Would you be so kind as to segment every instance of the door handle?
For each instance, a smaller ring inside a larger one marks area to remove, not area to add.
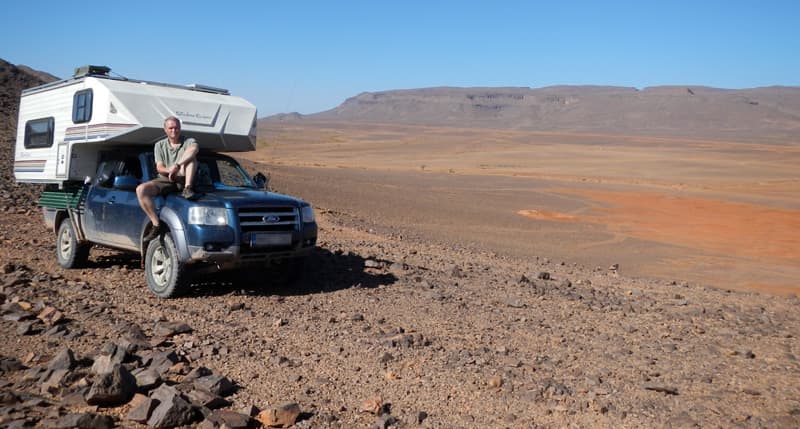
[[[116,197],[114,196],[113,196],[109,198],[108,203],[111,204],[115,204]]]

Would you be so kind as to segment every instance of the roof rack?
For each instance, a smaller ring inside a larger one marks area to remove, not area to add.
[[[224,95],[230,95],[229,91],[226,89],[215,87],[199,84],[189,84],[188,87],[196,90],[205,92],[216,93]]]

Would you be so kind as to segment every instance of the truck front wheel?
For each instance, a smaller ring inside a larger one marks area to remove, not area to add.
[[[168,233],[149,242],[145,257],[146,259],[145,268],[148,287],[154,294],[162,298],[170,298],[181,294],[188,285],[185,265],[179,259],[177,250],[171,235]]]
[[[58,230],[56,240],[56,254],[59,265],[65,268],[77,268],[83,266],[87,261],[91,245],[87,243],[80,243],[77,238],[75,231],[69,218],[65,218],[60,224]]]

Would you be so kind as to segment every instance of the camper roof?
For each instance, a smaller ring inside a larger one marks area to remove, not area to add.
[[[159,86],[179,88],[202,92],[226,95],[231,95],[227,89],[194,83],[189,85],[178,85],[151,81],[132,79],[121,76],[110,76],[111,68],[106,66],[90,65],[76,67],[72,77],[23,90],[22,95],[30,94],[79,81],[87,77],[99,78],[113,80],[133,82]]]

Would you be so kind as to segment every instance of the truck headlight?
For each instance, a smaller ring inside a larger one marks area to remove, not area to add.
[[[196,225],[213,225],[217,226],[222,225],[228,225],[228,213],[226,208],[220,208],[195,206],[189,208],[188,217],[188,223]]]
[[[315,217],[313,209],[311,206],[303,206],[301,209],[301,217],[303,222],[306,223],[311,223],[315,222]]]

